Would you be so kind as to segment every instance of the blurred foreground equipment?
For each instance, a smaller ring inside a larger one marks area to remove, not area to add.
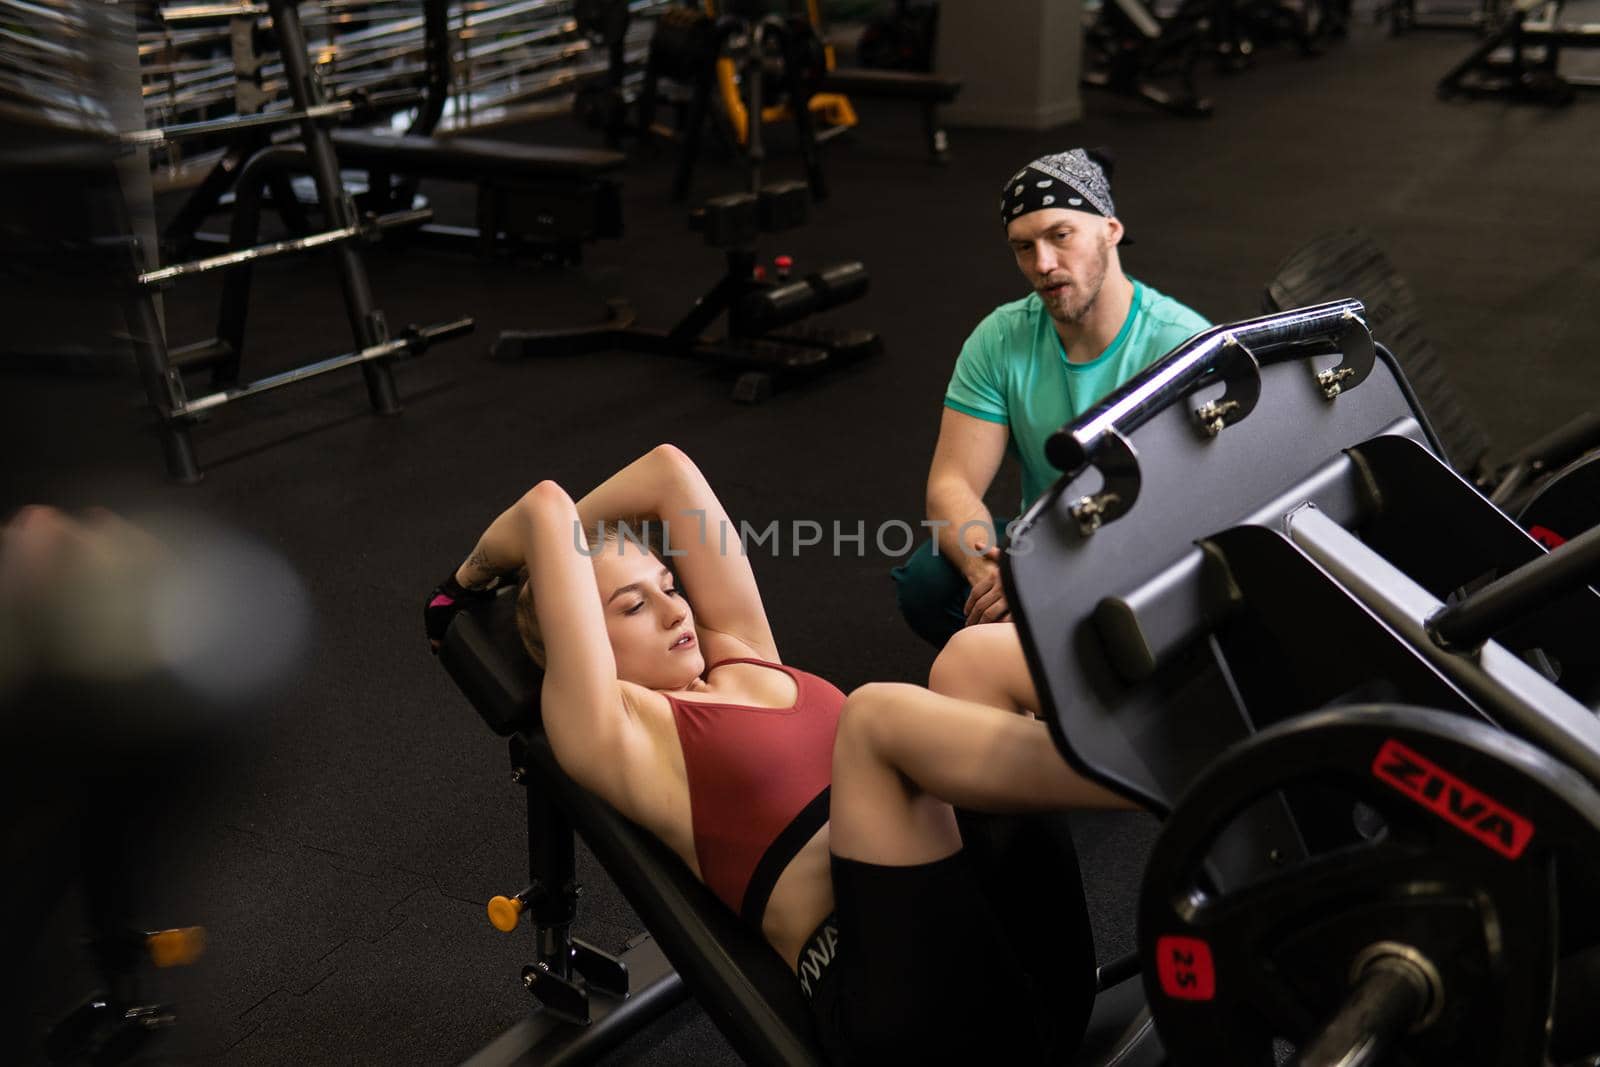
[[[58,1062],[122,1063],[136,1057],[152,1033],[175,1020],[172,1007],[147,1003],[139,978],[150,969],[188,965],[201,957],[205,933],[198,927],[151,931],[139,921],[167,907],[174,872],[155,870],[156,842],[175,804],[198,796],[206,770],[236,769],[254,713],[278,697],[302,656],[309,633],[308,600],[296,576],[279,556],[249,540],[197,521],[149,520],[139,527],[102,511],[76,519],[50,508],[29,507],[0,529],[0,809],[7,813],[0,835],[7,878],[0,882],[0,905],[6,918],[0,940],[14,987],[0,991],[0,1032]],[[22,1012],[31,991],[74,981],[91,981],[94,991],[44,1036],[12,1012]],[[35,943],[75,882],[82,891],[87,958]],[[48,973],[26,969],[30,957]],[[93,977],[79,978],[85,961]]]

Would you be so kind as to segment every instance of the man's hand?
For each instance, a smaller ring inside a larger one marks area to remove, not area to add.
[[[985,562],[983,575],[972,584],[972,588],[964,608],[966,615],[966,625],[1004,621],[1010,615],[1009,606],[1005,598],[999,567],[1000,549],[992,545],[985,548],[981,555]]]

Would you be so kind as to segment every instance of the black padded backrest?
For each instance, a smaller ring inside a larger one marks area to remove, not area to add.
[[[544,789],[558,804],[644,923],[696,999],[740,1055],[749,1063],[807,1067],[827,1062],[813,1036],[810,1012],[792,972],[765,940],[728,910],[663,843],[569,778],[559,767],[539,726],[536,712],[540,674],[521,647],[514,625],[515,588],[506,589],[492,600],[470,606],[454,619],[440,652],[441,662],[493,730],[503,735],[520,732],[526,741],[530,788]]]
[[[505,178],[572,180],[597,178],[624,165],[627,156],[610,150],[532,145],[478,138],[438,138],[408,135],[398,136],[342,128],[331,135],[341,164],[348,166],[392,170],[402,173],[451,179],[474,181],[492,177]]]
[[[541,673],[523,649],[514,619],[517,587],[511,584],[489,600],[471,605],[454,618],[438,653],[441,663],[496,735],[505,736],[537,728]]]
[[[529,768],[536,782],[551,790],[592,852],[611,876],[703,1009],[748,1063],[803,1067],[827,1062],[814,1038],[811,1015],[793,973],[770,946],[711,894],[664,844],[562,773],[542,732],[530,737]]]

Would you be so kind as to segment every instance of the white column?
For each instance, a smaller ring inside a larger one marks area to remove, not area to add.
[[[948,125],[1044,129],[1075,121],[1082,115],[1079,87],[1084,16],[1081,0],[942,0],[939,17],[936,65],[937,73],[963,82],[962,94],[940,113]]]

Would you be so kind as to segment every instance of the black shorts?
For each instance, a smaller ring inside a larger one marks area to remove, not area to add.
[[[934,1063],[1044,1063],[1053,1040],[1040,1025],[1031,994],[1038,989],[1010,943],[964,852],[946,859],[914,867],[886,867],[833,857],[832,868],[837,910],[814,935],[800,955],[800,980],[809,997],[819,1037],[833,1064]],[[1086,1018],[1093,996],[1093,946],[1084,960],[1052,962],[1074,969],[1072,1002],[1044,1005],[1048,1012]]]

